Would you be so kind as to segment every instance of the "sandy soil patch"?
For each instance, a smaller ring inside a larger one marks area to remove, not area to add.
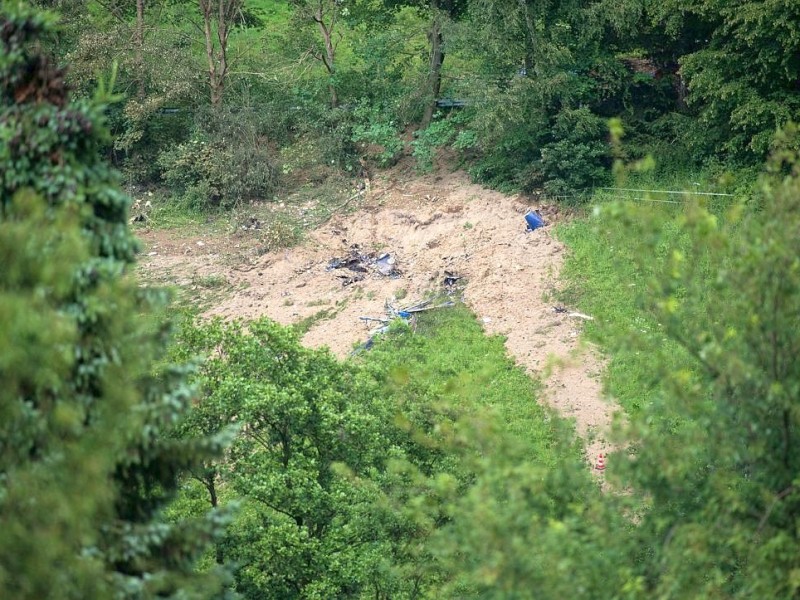
[[[546,388],[544,400],[565,417],[574,419],[578,434],[586,440],[587,459],[594,462],[598,454],[612,448],[605,440],[615,406],[601,396],[602,363],[593,348],[581,346],[579,337],[582,319],[556,310],[555,292],[565,251],[549,227],[526,233],[524,215],[530,205],[518,196],[508,196],[471,183],[465,174],[459,172],[423,177],[374,181],[364,205],[352,215],[338,215],[309,235],[304,245],[256,257],[245,238],[177,238],[165,231],[140,233],[145,245],[140,267],[151,280],[185,285],[221,277],[230,289],[206,314],[234,318],[269,317],[286,325],[327,313],[327,317],[316,320],[302,340],[308,346],[328,346],[341,358],[366,339],[370,327],[360,320],[360,316],[382,316],[387,299],[402,297],[396,305],[409,303],[442,286],[447,275],[464,278],[463,300],[480,318],[487,333],[506,336],[508,350],[528,372],[541,378]],[[331,259],[346,256],[355,248],[362,254],[391,254],[401,275],[389,278],[372,269],[362,273],[330,268]],[[559,219],[557,207],[541,207],[542,214],[551,224]]]

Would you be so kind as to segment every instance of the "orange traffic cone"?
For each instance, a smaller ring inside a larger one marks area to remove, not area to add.
[[[598,457],[595,467],[596,470],[600,471],[604,471],[606,467],[604,454],[600,453]]]

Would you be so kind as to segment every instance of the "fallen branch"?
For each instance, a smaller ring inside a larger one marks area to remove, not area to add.
[[[340,205],[334,208],[332,212],[337,212],[345,207],[354,199],[359,196],[363,195],[364,191],[360,190],[346,200]]]

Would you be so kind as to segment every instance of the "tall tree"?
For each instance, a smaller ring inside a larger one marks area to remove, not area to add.
[[[103,162],[100,150],[109,140],[103,113],[112,98],[102,86],[92,101],[72,102],[64,78],[65,72],[42,53],[37,40],[54,32],[54,17],[13,1],[0,4],[0,171],[0,245],[6,258],[0,281],[0,312],[6,325],[0,332],[0,377],[3,381],[0,449],[0,596],[11,598],[89,598],[210,597],[220,594],[221,582],[217,574],[196,575],[192,563],[219,530],[225,514],[212,513],[192,522],[165,523],[159,516],[177,490],[179,472],[220,449],[217,440],[196,438],[178,443],[165,438],[191,397],[186,367],[161,365],[170,327],[153,316],[160,297],[142,292],[125,274],[138,246],[127,227],[128,198],[118,190],[118,175]]]
[[[145,0],[136,0],[136,15],[134,39],[135,51],[135,58],[137,73],[137,95],[140,100],[144,99],[145,93],[145,79],[144,75],[145,71],[144,52],[145,18],[144,12],[145,6]]]
[[[387,584],[379,566],[391,549],[392,535],[400,536],[404,526],[401,518],[375,503],[375,486],[359,481],[382,469],[391,419],[390,406],[383,401],[374,383],[355,367],[337,362],[328,351],[303,349],[293,331],[263,319],[247,324],[213,322],[185,331],[180,353],[212,353],[202,368],[199,379],[204,396],[180,429],[188,435],[213,434],[236,422],[240,428],[226,461],[211,462],[193,472],[211,506],[227,501],[233,491],[241,496],[247,506],[228,539],[217,546],[217,558],[231,557],[237,565],[237,590],[247,598],[257,599],[357,597],[374,583],[379,588]]]
[[[734,2],[722,0],[693,0],[688,2],[669,0],[665,2],[654,2],[647,6],[652,19],[664,29],[673,43],[683,42],[677,57],[681,75],[688,88],[687,102],[699,117],[702,134],[688,136],[690,141],[706,155],[724,155],[745,161],[764,160],[776,130],[788,122],[797,119],[800,112],[800,5],[792,0],[745,0]]]
[[[455,19],[466,9],[466,3],[460,0],[430,0],[428,7],[430,14],[430,28],[427,33],[428,41],[430,46],[429,59],[429,67],[426,90],[426,101],[421,122],[421,128],[427,127],[431,121],[436,108],[436,103],[440,96],[442,80],[442,70],[445,58],[445,43],[443,35],[443,27],[446,19]]]
[[[242,0],[198,0],[200,12],[203,20],[203,31],[205,42],[205,51],[208,68],[208,78],[211,104],[216,107],[221,107],[229,73],[228,48],[229,35],[234,25],[234,21],[242,6]]]
[[[292,0],[295,13],[295,17],[300,23],[311,24],[318,32],[321,45],[313,44],[310,50],[311,54],[322,63],[327,74],[331,108],[336,108],[339,103],[336,81],[336,58],[337,49],[341,36],[338,26],[340,21],[342,6],[338,0]]]

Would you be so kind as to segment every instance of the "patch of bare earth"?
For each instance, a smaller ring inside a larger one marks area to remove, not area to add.
[[[309,347],[328,346],[340,357],[346,357],[356,344],[366,340],[369,328],[359,316],[383,316],[386,299],[404,297],[396,306],[416,300],[441,287],[447,273],[464,278],[463,300],[479,317],[487,333],[505,335],[507,349],[528,372],[545,382],[544,401],[562,415],[575,421],[577,432],[586,441],[587,457],[591,461],[611,447],[605,440],[615,406],[602,397],[600,376],[603,366],[595,351],[579,342],[582,318],[554,310],[557,278],[564,259],[564,249],[549,227],[526,233],[524,215],[529,205],[520,199],[471,184],[463,172],[403,180],[376,181],[363,206],[353,215],[338,215],[309,235],[302,246],[258,256],[248,250],[246,240],[171,239],[168,231],[141,234],[147,246],[140,266],[149,279],[169,279],[183,285],[198,277],[223,276],[233,290],[204,314],[233,318],[269,317],[285,325],[318,317],[302,339]],[[331,259],[346,256],[356,244],[361,253],[391,253],[401,274],[398,278],[385,277],[373,270],[359,274],[343,268],[329,269]],[[547,221],[558,220],[556,209],[542,209]]]

